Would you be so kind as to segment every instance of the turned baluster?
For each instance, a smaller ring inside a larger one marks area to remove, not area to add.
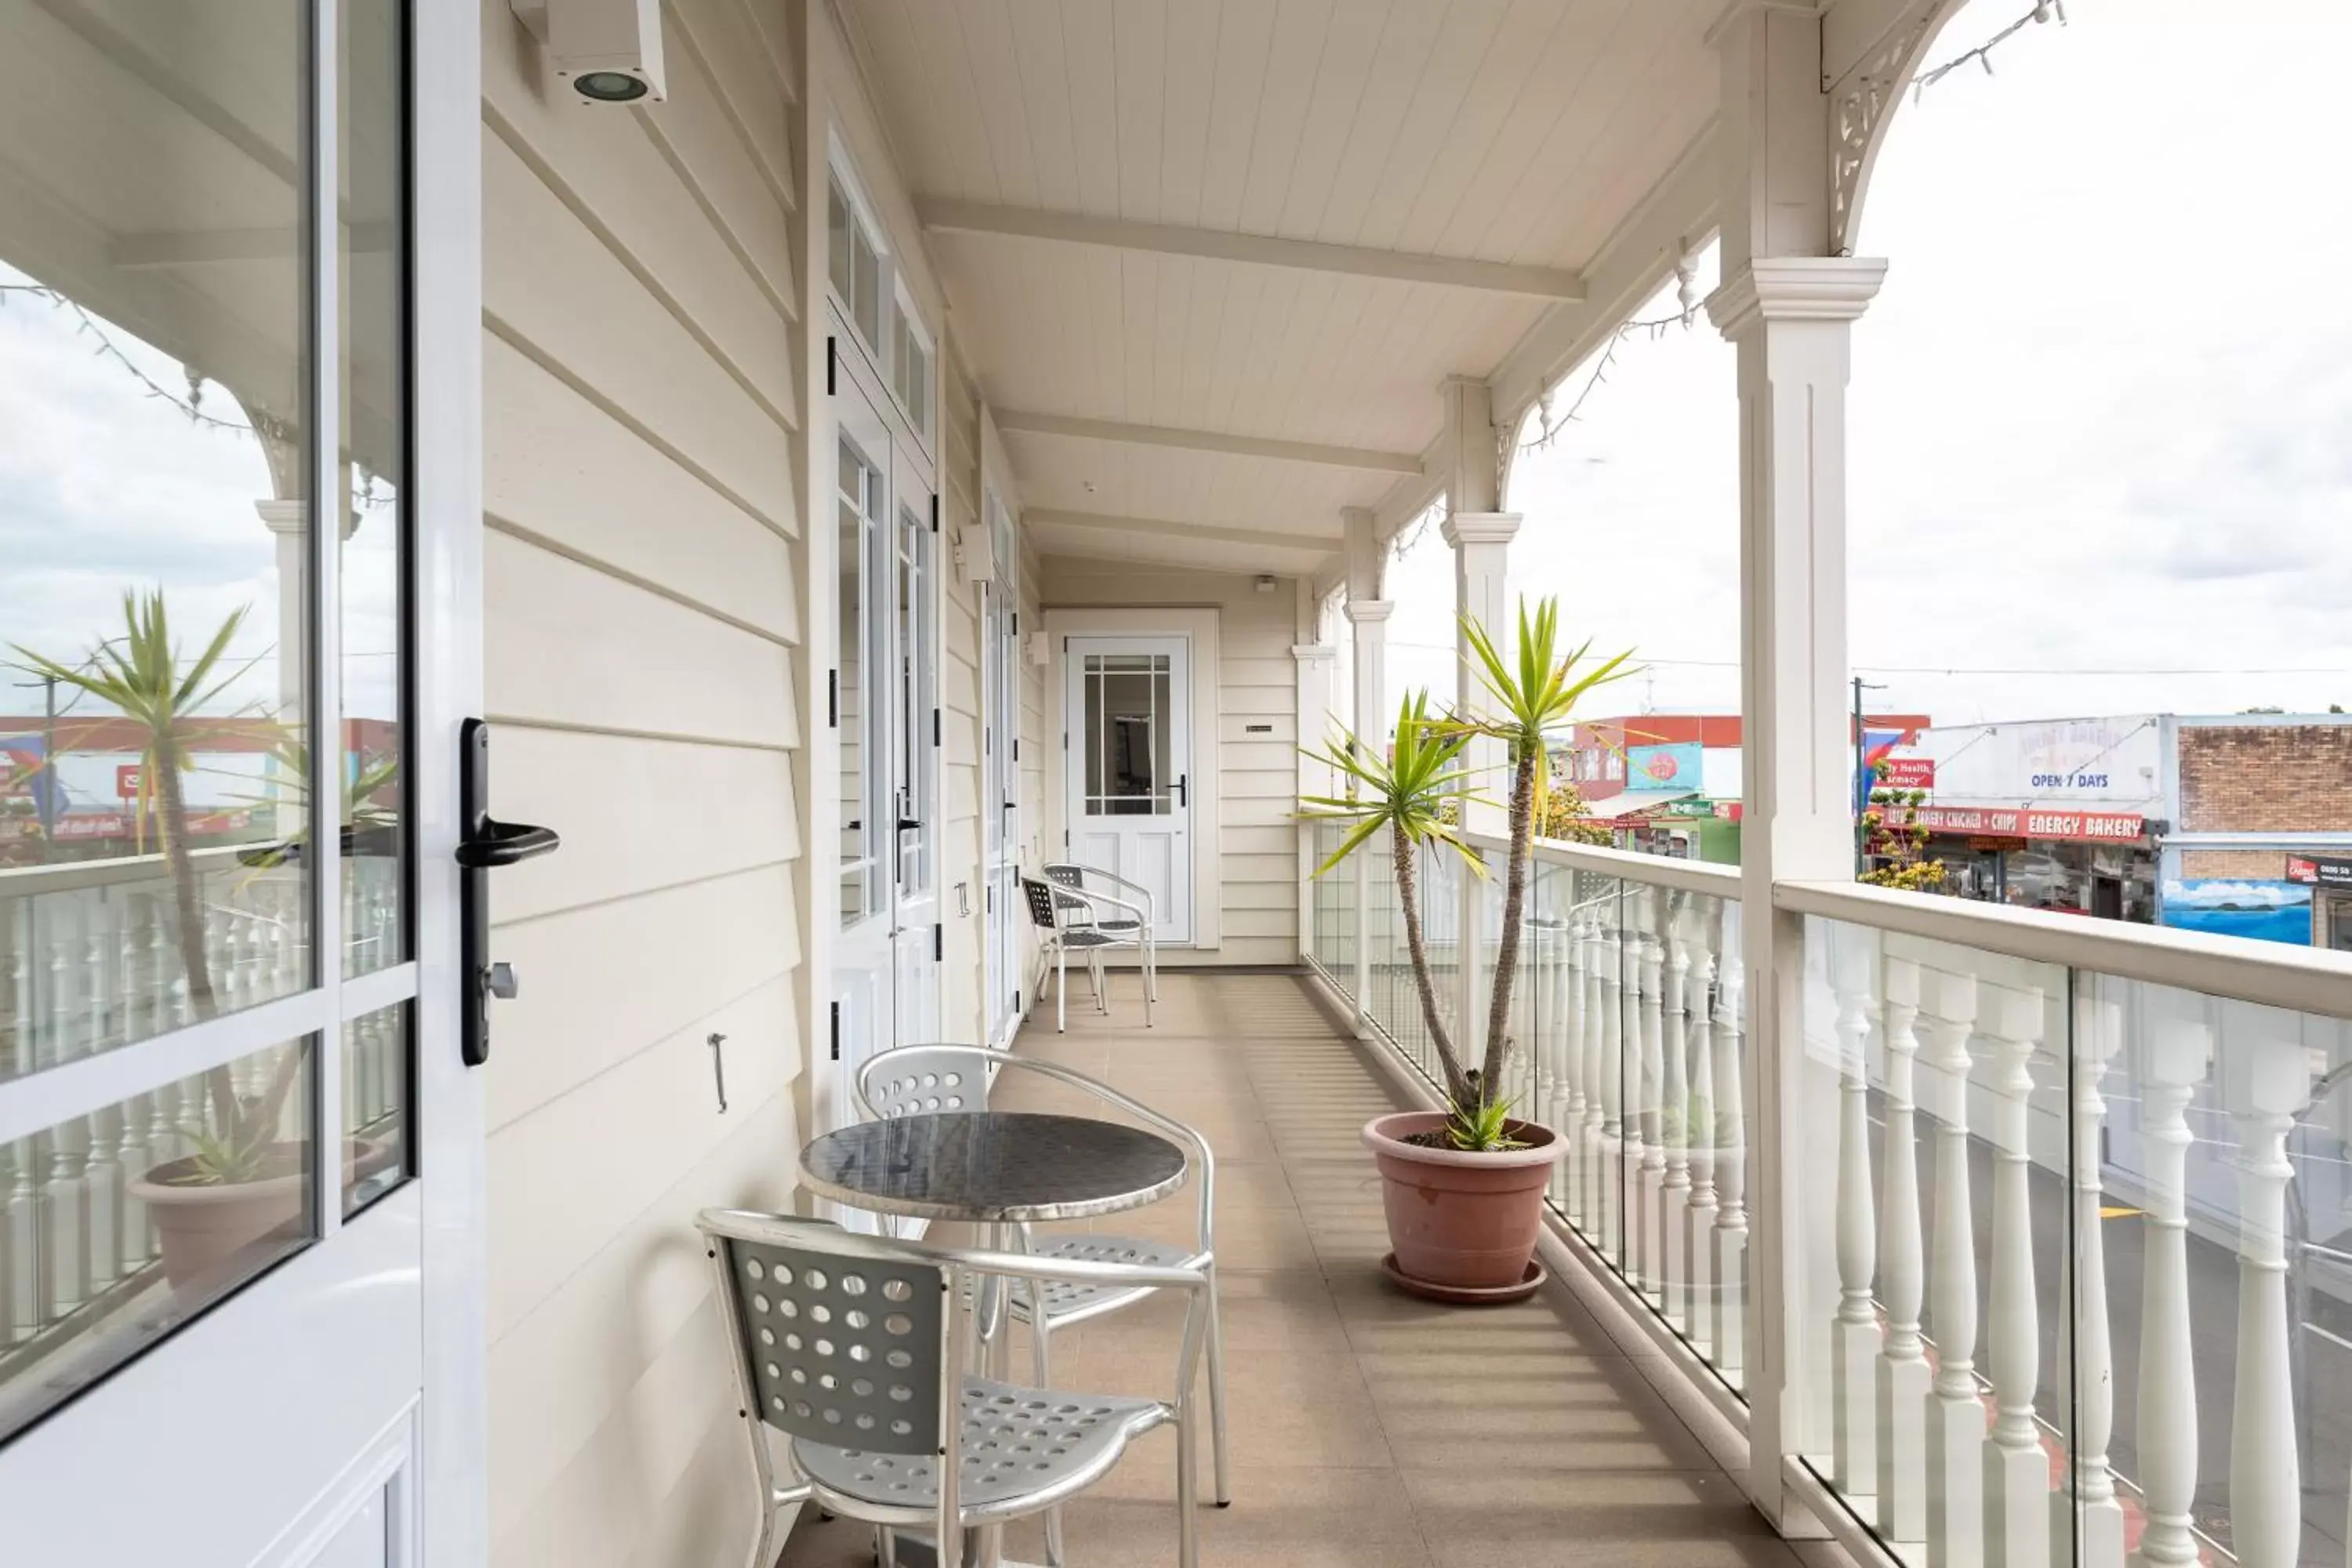
[[[94,1297],[112,1286],[120,1277],[125,1180],[121,1156],[126,1110],[119,1103],[94,1110],[88,1119],[89,1142],[85,1174],[87,1235],[84,1238],[88,1291]],[[121,934],[113,919],[114,906],[94,900],[85,907],[85,957],[81,1007],[84,1052],[96,1053],[106,1048],[111,993],[109,982],[111,955],[119,951]]]
[[[1601,947],[1601,1048],[1598,1054],[1600,1128],[1595,1179],[1597,1221],[1593,1235],[1604,1253],[1613,1257],[1622,1274],[1631,1268],[1630,1240],[1624,1234],[1626,1158],[1625,1146],[1626,1010],[1625,978],[1630,963],[1619,918],[1622,911],[1622,900],[1612,901],[1603,928]]]
[[[1570,910],[1564,935],[1563,957],[1558,972],[1561,994],[1559,1023],[1561,1044],[1561,1068],[1556,1086],[1558,1093],[1553,1110],[1555,1123],[1568,1142],[1568,1154],[1557,1166],[1559,1203],[1572,1224],[1581,1225],[1586,1217],[1582,1184],[1584,1143],[1585,1005],[1584,979],[1587,957],[1589,918],[1574,905],[1575,878],[1571,872],[1567,876]]]
[[[1747,1138],[1744,1071],[1744,971],[1740,958],[1738,909],[1726,904],[1712,1031],[1715,1059],[1713,1078],[1716,1099],[1715,1170],[1717,1204],[1715,1224],[1713,1275],[1716,1284],[1713,1342],[1717,1366],[1738,1387],[1745,1363],[1748,1215],[1745,1201]]]
[[[1932,1383],[1920,1322],[1924,1294],[1924,1250],[1918,1183],[1915,1103],[1921,973],[1916,961],[1888,955],[1883,966],[1885,1069],[1883,1192],[1879,1247],[1881,1289],[1887,1321],[1885,1344],[1876,1369],[1876,1424],[1879,1438],[1877,1490],[1879,1531],[1895,1542],[1925,1542],[1927,1528],[1927,1422]]]
[[[1685,979],[1685,1037],[1680,1045],[1689,1062],[1687,1158],[1691,1182],[1677,1258],[1683,1282],[1682,1322],[1704,1357],[1712,1352],[1715,1320],[1711,1249],[1717,1206],[1716,1168],[1717,1127],[1710,1008],[1715,979],[1715,932],[1726,909],[1720,900],[1694,899],[1686,913],[1691,960]]]
[[[1839,1297],[1832,1331],[1832,1461],[1834,1483],[1849,1496],[1869,1495],[1877,1483],[1875,1368],[1882,1346],[1874,1293],[1875,1268],[1874,1207],[1870,1163],[1866,1051],[1870,1030],[1871,989],[1875,943],[1872,933],[1852,927],[1830,927],[1829,979],[1836,1003],[1835,1031],[1838,1045],[1837,1157],[1833,1225]]]
[[[1973,975],[1923,970],[1922,1006],[1933,1051],[1919,1079],[1920,1105],[1935,1121],[1935,1179],[1928,1292],[1937,1359],[1927,1443],[1928,1465],[1927,1545],[1929,1568],[1979,1568],[1983,1562],[1983,1448],[1986,1426],[1973,1362],[1977,1334],[1977,1279],[1969,1176],[1967,1094],[1972,1061],[1968,1048],[1978,1010],[1978,986]]]
[[[1665,1163],[1662,1125],[1663,992],[1664,956],[1656,933],[1655,906],[1662,900],[1657,889],[1644,888],[1633,903],[1636,926],[1631,934],[1638,951],[1633,971],[1638,1000],[1634,1046],[1638,1055],[1633,1085],[1635,1115],[1628,1129],[1629,1280],[1640,1293],[1655,1300],[1661,1284],[1656,1222]]]
[[[1687,1153],[1689,1111],[1686,1054],[1688,1026],[1687,990],[1692,957],[1686,931],[1689,895],[1661,890],[1654,895],[1653,910],[1662,958],[1659,1050],[1660,1089],[1658,1178],[1650,1226],[1654,1272],[1653,1289],[1660,1311],[1672,1321],[1687,1324],[1683,1242],[1690,1184]]]
[[[48,1131],[48,1173],[42,1185],[40,1223],[45,1240],[46,1321],[58,1321],[79,1309],[88,1298],[89,1213],[86,1176],[91,1140],[87,1117],[68,1117]],[[48,1020],[52,1041],[50,1065],[62,1065],[82,1056],[73,1005],[83,973],[79,944],[62,919],[53,930]]]
[[[2244,1009],[2253,1027],[2232,1030],[2222,1052],[2228,1103],[2238,1140],[2239,1281],[2229,1489],[2232,1549],[2242,1568],[2294,1568],[2299,1554],[2301,1495],[2287,1281],[2286,1186],[2294,1175],[2285,1142],[2309,1096],[2312,1075],[2293,1016],[2265,1009]]]
[[[2080,995],[2074,1012],[2074,1095],[2068,1129],[2073,1175],[2072,1247],[2062,1253],[2059,1335],[2062,1414],[2072,1397],[2071,1463],[2053,1502],[2053,1561],[2082,1568],[2125,1568],[2125,1519],[2109,1459],[2113,1424],[2113,1371],[2102,1219],[2101,1132],[2105,1110],[2101,1082],[2123,1036],[2120,1005],[2092,995]]]
[[[1605,1026],[1607,971],[1615,961],[1608,956],[1605,946],[1607,921],[1603,909],[1588,910],[1584,943],[1581,1021],[1584,1131],[1577,1183],[1580,1205],[1579,1222],[1588,1237],[1598,1240],[1602,1237],[1603,1191],[1606,1166],[1601,1140],[1603,1122],[1601,1081],[1607,1050]]]
[[[2047,1568],[2051,1541],[2048,1531],[2050,1473],[2033,1405],[2039,1376],[2039,1312],[2032,1230],[2029,1132],[2032,1063],[2043,1026],[2043,997],[2039,990],[1984,986],[1984,1031],[1991,1046],[1992,1064],[1993,1224],[1987,1336],[1989,1373],[1996,1396],[1996,1419],[1985,1443],[1987,1568]]]

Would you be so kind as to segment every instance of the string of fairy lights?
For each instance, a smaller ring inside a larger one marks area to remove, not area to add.
[[[1517,445],[1521,452],[1549,448],[1565,427],[1579,421],[1584,408],[1598,388],[1605,384],[1621,346],[1636,336],[1654,342],[1677,328],[1687,330],[1696,321],[1699,301],[1696,288],[1696,257],[1687,249],[1675,265],[1678,310],[1671,315],[1627,321],[1609,334],[1566,411],[1555,416],[1551,407],[1561,383],[1547,388],[1538,398],[1538,433]],[[2030,9],[1974,47],[1916,74],[1910,83],[1915,101],[1927,89],[1972,62],[1992,75],[1994,52],[2032,26],[2050,23],[2069,25],[2063,0],[2038,0]]]

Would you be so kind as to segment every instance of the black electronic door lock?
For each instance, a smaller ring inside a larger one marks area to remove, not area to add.
[[[519,989],[511,966],[490,961],[488,871],[556,850],[561,841],[553,828],[499,822],[489,816],[488,725],[482,719],[469,718],[461,723],[459,764],[463,837],[454,854],[460,868],[460,971],[467,992],[463,1000],[461,1058],[468,1068],[484,1064],[488,1055],[488,1008],[491,998],[513,998]]]

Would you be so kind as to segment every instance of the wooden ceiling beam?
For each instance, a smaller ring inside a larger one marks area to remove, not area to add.
[[[1079,214],[923,197],[916,203],[920,223],[929,231],[1015,237],[1424,284],[1558,301],[1583,300],[1584,279],[1572,270],[1393,251],[1209,229],[1140,223]]]
[[[991,409],[1000,431],[1106,443],[1161,447],[1339,468],[1360,471],[1417,475],[1422,471],[1419,454],[1360,448],[1030,412]]]

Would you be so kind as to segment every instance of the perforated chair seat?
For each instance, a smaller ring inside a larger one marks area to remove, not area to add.
[[[1192,1266],[1197,1253],[1177,1245],[1138,1238],[1083,1234],[1032,1237],[1027,1249],[1033,1256],[1160,1267]],[[1150,1287],[1081,1284],[1048,1280],[1044,1287],[1047,1321],[1050,1325],[1120,1308],[1150,1293]],[[1017,1321],[1027,1321],[1031,1318],[1030,1282],[1015,1280],[1011,1289],[1012,1312]]]
[[[1129,1438],[1165,1421],[1167,1408],[1151,1400],[1037,1389],[968,1377],[962,1390],[962,1473],[958,1500],[965,1510],[1013,1514],[1036,1495],[1081,1486],[1116,1463]],[[792,1452],[803,1475],[824,1490],[881,1507],[927,1510],[938,1507],[937,1461],[928,1457],[874,1453],[796,1440]]]

